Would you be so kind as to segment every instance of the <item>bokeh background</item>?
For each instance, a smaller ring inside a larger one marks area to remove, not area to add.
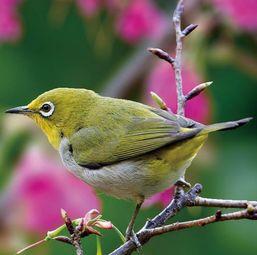
[[[174,54],[174,33],[171,23],[171,17],[176,1],[172,0],[46,0],[42,1],[24,0],[0,0],[0,105],[1,109],[0,146],[0,254],[11,254],[30,243],[43,238],[46,232],[55,228],[61,224],[60,208],[64,208],[74,218],[83,216],[89,209],[96,208],[103,214],[104,219],[110,220],[124,232],[134,207],[133,203],[112,198],[92,189],[68,173],[62,166],[58,157],[34,123],[22,116],[6,116],[3,111],[9,107],[26,104],[40,93],[56,87],[76,87],[92,89],[104,95],[133,99],[149,104],[154,104],[148,95],[151,90],[163,97],[170,107],[175,110],[176,98],[173,72],[169,66],[146,51],[146,47],[160,47]],[[187,116],[204,123],[210,123],[252,116],[256,118],[257,106],[257,0],[185,0],[186,11],[183,17],[183,24],[197,23],[199,27],[186,40],[183,55],[183,70],[184,90],[187,91],[201,82],[215,81],[208,91],[189,102],[186,109]],[[257,200],[257,150],[256,119],[244,127],[230,132],[213,134],[187,173],[187,180],[192,183],[200,182],[205,187],[201,195],[209,197]],[[144,254],[235,254],[251,254],[257,250],[256,235],[256,222],[241,221],[214,224],[206,227],[174,232],[155,238],[143,248]],[[137,228],[143,225],[146,219],[156,214],[170,199],[172,191],[168,190],[147,201],[137,220]],[[67,245],[52,241],[26,253],[31,254],[70,254],[74,251]],[[120,239],[113,230],[101,231],[104,235],[101,239],[104,255],[120,245]],[[214,213],[215,209],[192,208],[183,210],[173,221],[193,219]],[[96,243],[94,236],[82,240],[87,254],[96,254]]]

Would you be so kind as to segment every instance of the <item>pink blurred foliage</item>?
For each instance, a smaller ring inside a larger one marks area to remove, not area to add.
[[[156,93],[166,102],[168,107],[174,112],[176,112],[177,100],[175,81],[174,73],[169,64],[163,61],[159,61],[152,71],[146,82],[147,86],[146,94],[147,96],[147,102],[153,106],[153,100],[151,99],[150,92],[152,91]],[[188,117],[200,122],[204,122],[208,121],[210,113],[210,104],[208,96],[204,92],[199,95],[191,100],[187,102],[185,109],[185,115]],[[201,83],[201,79],[193,67],[188,65],[184,65],[182,69],[183,89],[185,94],[187,93],[197,85]]]
[[[164,207],[166,207],[170,202],[172,198],[174,191],[174,187],[172,187],[170,188],[165,190],[165,191],[158,193],[154,195],[150,198],[145,201],[144,203],[144,207],[146,207],[150,206],[154,204],[159,204]]]
[[[127,4],[120,13],[120,14],[116,22],[116,27],[118,35],[124,40],[129,43],[132,44],[139,42],[141,39],[146,38],[157,37],[161,35],[167,22],[162,13],[156,6],[153,1],[147,0],[135,1],[137,0],[130,0]]]
[[[158,61],[157,65],[154,68],[151,73],[146,82],[147,86],[146,93],[146,99],[148,103],[155,106],[149,92],[153,91],[158,94],[165,102],[170,109],[174,112],[176,112],[177,99],[174,73],[169,64],[165,63],[167,62]],[[208,121],[210,116],[211,108],[210,102],[208,96],[202,93],[193,99],[188,102],[185,108],[185,115],[190,118],[203,123]],[[183,67],[182,74],[184,93],[187,93],[197,85],[201,83],[201,79],[195,70],[188,64]],[[153,204],[160,203],[164,206],[168,205],[172,197],[174,189],[173,187],[163,192],[157,194],[147,200],[144,205],[149,206]]]
[[[113,12],[113,11],[118,10],[126,6],[126,1],[116,0],[105,0],[105,5],[109,10]]]
[[[238,26],[242,29],[244,29],[248,31],[256,31],[257,29],[257,1],[255,0],[212,0],[213,3],[219,11],[223,12],[226,15]]]
[[[101,205],[100,201],[96,196],[92,188],[85,184],[70,173],[54,160],[44,153],[37,150],[29,150],[23,157],[17,166],[11,187],[12,191],[9,193],[13,196],[11,200],[20,211],[18,215],[23,218],[21,226],[29,231],[33,231],[39,233],[44,233],[63,224],[59,209],[63,208],[68,211],[69,215],[73,218],[77,218],[83,216],[88,211],[93,208],[100,209]]]
[[[81,13],[86,17],[91,17],[97,14],[100,9],[102,6],[102,1],[100,0],[76,0],[76,3]]]
[[[17,40],[21,37],[22,33],[21,23],[17,10],[21,2],[21,0],[0,0],[0,43],[11,42],[13,42]]]

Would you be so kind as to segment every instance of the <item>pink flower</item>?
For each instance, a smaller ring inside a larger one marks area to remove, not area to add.
[[[31,150],[25,154],[17,167],[13,181],[11,186],[13,190],[11,193],[15,196],[15,205],[17,204],[21,206],[23,217],[23,224],[26,229],[41,233],[43,233],[58,226],[63,224],[60,214],[60,209],[64,208],[68,211],[72,218],[78,218],[82,216],[85,211],[89,211],[92,208],[100,208],[100,202],[91,188],[68,172],[68,171],[59,165],[45,154],[35,150]]]
[[[83,15],[87,17],[91,17],[95,15],[99,10],[101,7],[101,0],[76,0],[77,5],[80,11]]]
[[[3,42],[12,42],[17,40],[21,37],[22,31],[20,21],[18,15],[15,10],[3,7],[2,9],[0,4],[0,43]]]
[[[138,1],[134,0],[128,1],[128,3],[120,14],[118,18],[116,26],[117,26],[117,31],[121,38],[129,43],[133,44],[139,42],[142,38],[159,36],[163,31],[164,25],[166,22],[161,12],[155,5],[152,1],[148,0],[142,0]]]
[[[231,21],[241,28],[250,31],[256,31],[257,29],[257,1],[255,0],[212,0],[213,4],[222,12],[229,17]]]
[[[147,80],[147,89],[146,94],[147,98],[147,102],[152,105],[154,104],[150,96],[150,92],[152,91],[156,93],[166,102],[168,107],[172,109],[172,111],[176,112],[177,103],[177,99],[175,82],[174,73],[169,64],[162,61],[159,61],[150,75]],[[186,116],[200,122],[204,122],[208,120],[210,112],[210,106],[208,98],[206,94],[202,93],[191,100],[186,104],[185,113]],[[201,83],[200,78],[191,66],[185,66],[182,71],[183,86],[185,95],[187,93],[197,85]]]
[[[146,92],[147,102],[152,105],[154,105],[152,98],[151,100],[150,92],[152,91],[158,94],[162,98],[169,108],[171,108],[173,112],[176,112],[177,100],[174,73],[169,64],[158,60],[158,63],[153,70],[147,80],[147,88]],[[209,119],[210,109],[210,104],[207,95],[202,93],[196,97],[188,102],[185,109],[186,116],[200,122],[205,122]],[[197,85],[201,83],[200,79],[196,72],[191,67],[187,66],[183,69],[182,73],[184,93],[188,92]],[[171,201],[173,193],[173,187],[163,192],[157,194],[147,200],[144,205],[147,206],[154,204],[158,202],[165,206]]]
[[[102,229],[112,229],[113,227],[112,223],[109,221],[108,221],[101,219],[101,216],[99,211],[95,209],[93,209],[86,213],[86,214],[84,218],[84,224],[87,228],[91,227],[96,226]]]
[[[17,9],[18,5],[23,1],[21,0],[1,0],[0,3],[0,7],[1,7],[0,9],[4,8],[13,9]]]
[[[112,12],[120,9],[126,6],[126,2],[125,1],[115,0],[105,0],[105,6]]]

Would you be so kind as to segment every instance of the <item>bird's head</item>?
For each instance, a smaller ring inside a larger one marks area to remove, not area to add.
[[[42,94],[35,99],[27,105],[13,108],[6,111],[6,113],[22,114],[27,116],[33,119],[40,127],[47,136],[50,142],[54,148],[58,149],[60,141],[63,136],[70,136],[76,129],[80,124],[81,120],[81,116],[88,110],[93,103],[97,97],[97,94],[92,91],[83,89],[57,88],[46,92]]]

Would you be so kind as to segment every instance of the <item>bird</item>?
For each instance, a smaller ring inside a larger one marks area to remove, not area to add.
[[[118,198],[136,201],[136,207],[132,216],[126,232],[127,240],[133,236],[133,227],[140,208],[145,199],[172,186],[178,181],[182,181],[186,171],[211,132],[222,130],[230,130],[241,126],[249,122],[251,118],[208,125],[203,124],[177,114],[129,100],[106,97],[100,95],[91,90],[70,88],[56,88],[42,94],[25,106],[16,107],[6,111],[6,113],[23,114],[34,120],[46,135],[50,143],[59,153],[64,166],[73,174],[96,189]]]

